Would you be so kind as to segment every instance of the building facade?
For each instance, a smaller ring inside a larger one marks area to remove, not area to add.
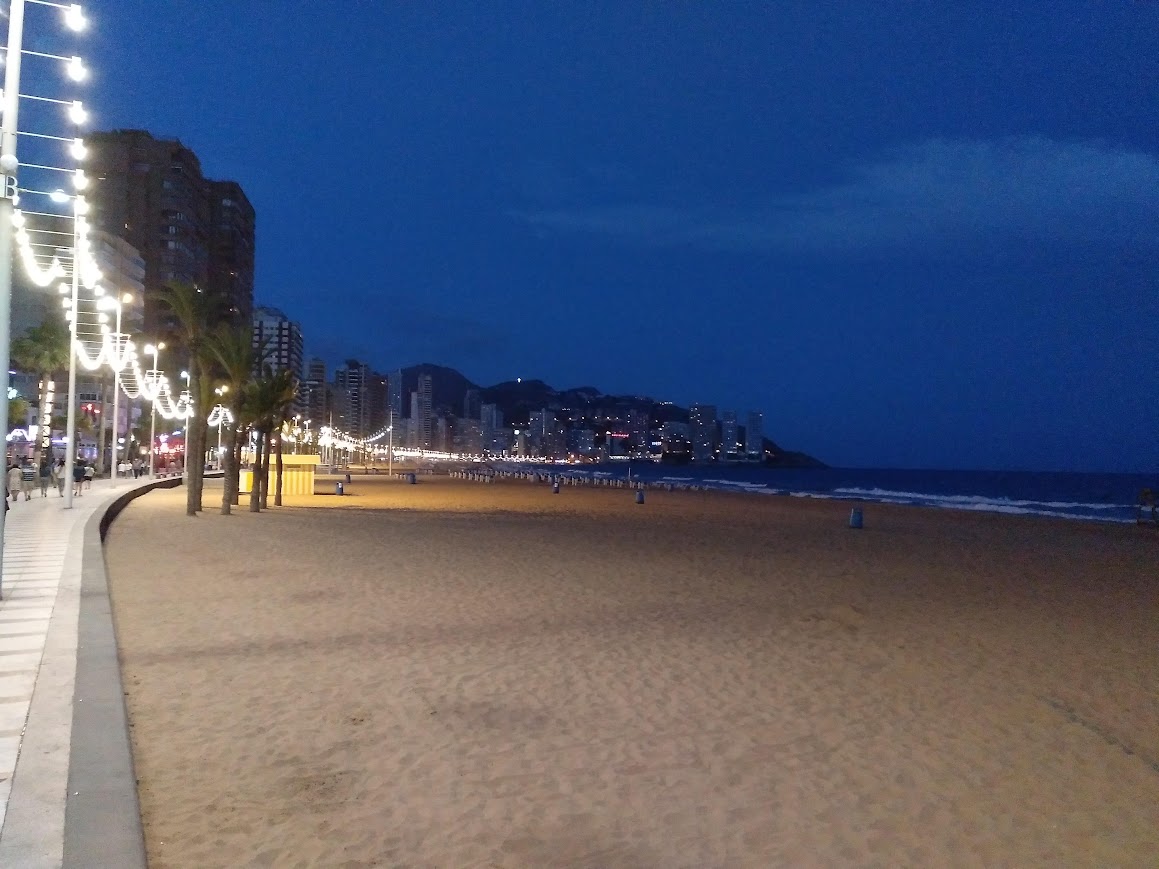
[[[298,384],[297,398],[294,407],[295,413],[306,413],[306,391],[304,387],[303,356],[303,337],[299,324],[291,320],[277,308],[263,306],[254,309],[252,316],[252,340],[255,353],[255,366],[262,370],[268,368],[276,372],[289,371]]]
[[[215,182],[204,178],[197,155],[177,140],[158,139],[142,129],[91,133],[84,138],[90,153],[86,163],[91,186],[90,198],[92,227],[126,241],[137,250],[143,262],[145,291],[144,328],[149,335],[159,335],[173,326],[168,312],[155,300],[154,294],[173,283],[193,284],[209,294],[216,320],[247,324],[252,308],[255,237],[255,212],[237,182]]]
[[[762,457],[764,452],[763,415],[756,411],[750,411],[747,416],[747,422],[745,432],[745,451],[750,458]]]
[[[699,461],[709,461],[714,460],[718,441],[717,436],[717,417],[715,405],[697,404],[692,404],[689,411],[689,423],[693,458]]]

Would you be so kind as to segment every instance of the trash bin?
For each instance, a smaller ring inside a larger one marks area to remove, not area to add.
[[[638,504],[643,504],[645,500],[643,490],[638,489],[636,492],[635,501]]]
[[[410,484],[417,484],[417,477],[416,473],[412,472],[407,474],[407,482]]]
[[[859,508],[853,508],[850,515],[849,524],[849,528],[859,529],[863,528],[863,519],[862,510]]]
[[[340,481],[336,482],[336,487],[335,494],[340,496],[344,494],[344,484]]]

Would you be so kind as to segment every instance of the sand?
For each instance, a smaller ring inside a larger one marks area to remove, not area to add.
[[[624,491],[427,479],[415,486],[356,476],[344,497],[297,498],[264,514],[183,516],[184,492],[156,492],[134,503],[112,526],[107,554],[149,857],[152,867],[363,867],[1156,866],[1159,845],[1159,534],[1135,528],[867,504],[864,531],[845,528],[849,505],[744,495],[650,492],[643,506]]]

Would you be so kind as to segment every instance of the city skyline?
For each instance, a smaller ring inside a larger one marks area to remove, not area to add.
[[[310,324],[307,349],[331,361],[352,357],[380,367],[431,360],[493,383],[522,376],[734,408],[761,407],[776,439],[844,466],[1139,470],[1159,468],[1151,434],[1159,425],[1159,374],[1130,360],[1148,358],[1159,308],[1148,266],[1159,232],[1159,130],[1147,85],[1158,54],[1159,11],[1154,4],[1065,2],[1047,12],[1028,2],[925,9],[917,16],[902,2],[816,6],[604,7],[594,13],[519,4],[484,10],[467,4],[335,11],[291,2],[278,13],[217,2],[166,5],[112,0],[99,6],[97,69],[106,70],[97,128],[139,127],[179,138],[202,158],[207,176],[237,178],[259,214],[256,298]],[[126,39],[136,47],[130,58],[113,52]]]

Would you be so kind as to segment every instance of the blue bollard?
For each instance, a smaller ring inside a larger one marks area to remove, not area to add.
[[[340,481],[336,483],[336,487],[335,494],[340,496],[344,495],[344,484]]]
[[[643,490],[638,489],[636,492],[635,502],[638,504],[643,504],[645,500],[644,494]]]
[[[863,528],[863,516],[861,508],[852,508],[849,520],[849,528],[859,529]]]

